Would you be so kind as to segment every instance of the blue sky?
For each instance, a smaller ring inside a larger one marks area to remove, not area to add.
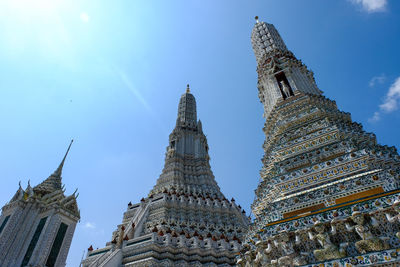
[[[250,37],[255,15],[275,25],[289,49],[315,73],[317,84],[327,97],[336,100],[340,109],[351,113],[353,120],[362,123],[365,129],[376,133],[379,143],[399,147],[400,115],[398,109],[400,98],[400,2],[391,0],[280,1],[193,1],[140,1],[2,0],[0,4],[0,178],[0,206],[4,205],[17,190],[19,179],[25,187],[29,179],[34,186],[45,179],[56,169],[71,139],[75,140],[64,167],[63,180],[69,194],[78,188],[81,220],[77,227],[66,266],[78,266],[83,253],[90,246],[102,248],[121,219],[129,201],[137,202],[149,192],[162,170],[168,137],[175,124],[178,101],[188,82],[197,101],[198,113],[209,142],[212,169],[223,193],[229,198],[233,197],[249,212],[259,178],[261,164],[263,136],[262,108],[257,96],[256,62],[251,48]]]

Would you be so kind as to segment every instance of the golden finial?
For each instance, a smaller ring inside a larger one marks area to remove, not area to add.
[[[187,83],[186,93],[190,93],[189,83],[188,85]]]

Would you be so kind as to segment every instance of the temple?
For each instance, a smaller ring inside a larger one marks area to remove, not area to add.
[[[400,158],[395,148],[378,144],[374,134],[365,132],[360,124],[352,121],[349,113],[338,110],[335,102],[325,97],[317,86],[312,73],[286,46],[278,32],[272,24],[258,21],[257,17],[251,36],[251,40],[257,63],[258,83],[258,94],[264,109],[265,124],[263,130],[265,134],[263,166],[260,172],[261,180],[255,192],[256,196],[252,208],[255,219],[245,237],[245,243],[236,263],[240,266],[400,266],[399,250],[400,246],[400,207],[399,194]]]
[[[54,173],[38,185],[32,188],[29,182],[25,190],[19,185],[18,190],[9,202],[2,208],[2,212],[0,218],[0,266],[4,267],[29,266],[44,266],[49,267],[66,265],[66,260],[76,225],[80,218],[80,213],[76,202],[77,196],[76,192],[69,196],[64,195],[65,190],[62,184],[62,178],[61,178],[63,166],[72,143],[72,141],[62,161]]]
[[[197,120],[196,103],[194,96],[190,93],[189,84],[186,91],[180,98],[176,125],[169,137],[169,142],[166,151],[164,168],[153,189],[137,204],[128,204],[121,223],[112,234],[110,240],[104,248],[94,250],[91,245],[88,250],[87,256],[82,262],[82,266],[86,267],[97,266],[207,266],[234,266],[236,262],[236,254],[241,250],[241,241],[249,222],[244,210],[232,200],[226,199],[217,184],[210,167],[209,160],[207,139],[203,132],[201,120]]]

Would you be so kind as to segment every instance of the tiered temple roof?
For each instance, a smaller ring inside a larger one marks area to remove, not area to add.
[[[80,212],[78,208],[76,191],[72,194],[66,197],[61,175],[64,163],[72,143],[72,140],[67,151],[59,166],[54,173],[38,185],[32,188],[29,181],[25,191],[19,183],[19,188],[9,202],[3,206],[0,218],[0,266],[8,267],[17,266],[65,266],[66,260],[76,225],[80,218]]]

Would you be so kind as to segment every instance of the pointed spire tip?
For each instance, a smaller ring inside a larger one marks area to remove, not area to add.
[[[69,152],[71,147],[74,140],[72,138],[71,141],[66,152],[64,157],[61,162],[59,166],[53,175],[57,176],[61,176],[63,166],[67,156]]]

